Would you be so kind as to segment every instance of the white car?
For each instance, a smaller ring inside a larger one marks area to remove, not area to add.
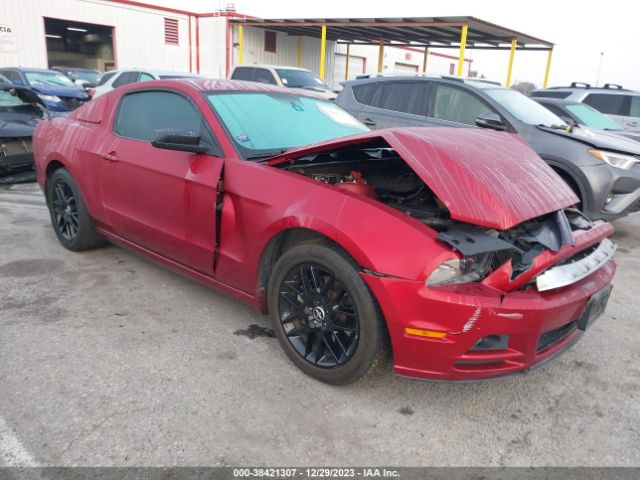
[[[276,85],[289,88],[304,90],[307,94],[311,93],[326,100],[335,100],[337,93],[313,72],[309,70],[301,68],[284,66],[264,65],[257,65],[248,65],[236,66],[231,73],[230,79],[235,80],[241,80]]]
[[[163,80],[180,78],[199,77],[199,75],[187,72],[172,71],[166,70],[142,69],[123,69],[121,70],[112,70],[104,73],[100,79],[98,85],[95,89],[94,97],[104,94],[120,86],[138,82],[164,79]]]

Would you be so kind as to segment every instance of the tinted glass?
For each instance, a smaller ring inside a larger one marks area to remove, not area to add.
[[[550,91],[540,91],[538,92],[532,92],[531,95],[532,97],[547,98],[556,98],[563,99],[568,97],[571,93],[572,92]]]
[[[485,92],[492,98],[519,120],[525,123],[533,125],[543,125],[547,126],[554,125],[565,125],[564,121],[556,115],[530,98],[515,90],[509,89],[486,89]]]
[[[475,125],[476,117],[482,114],[494,113],[490,107],[484,102],[470,93],[458,88],[442,84],[435,84],[435,92],[432,117],[439,119],[446,120],[469,125]],[[544,110],[545,109],[536,103],[535,105]],[[532,99],[528,101],[535,103]]]
[[[171,92],[152,91],[131,93],[124,96],[121,101],[114,130],[116,134],[124,137],[148,141],[154,139],[154,131],[160,129],[186,129],[201,133],[203,129],[201,116],[194,106],[186,99],[180,95]]]
[[[8,79],[13,82],[19,81],[17,82],[22,83],[21,78],[18,72],[9,70],[5,71],[1,73]]]
[[[269,152],[279,153],[280,150],[367,131],[368,129],[348,113],[331,102],[292,94],[253,92],[244,93],[210,93],[206,95],[224,125],[231,138],[244,158]]]
[[[273,84],[275,85],[277,84],[274,77],[271,72],[265,69],[257,68],[255,70],[255,77],[254,81],[261,83]]]
[[[368,84],[353,86],[352,89],[355,100],[362,104],[370,105],[378,89],[382,87],[382,83],[370,83]]]
[[[70,74],[71,78],[84,80],[89,82],[95,84],[100,80],[100,72],[92,70],[70,70],[68,73]]]
[[[102,75],[98,84],[98,86],[102,85],[105,83],[117,73],[117,72],[113,71],[115,72],[107,72]]]
[[[16,89],[10,87],[10,90],[0,90],[0,107],[16,107],[26,105],[28,104],[16,94],[14,94]]]
[[[248,68],[243,67],[239,68],[236,68],[233,73],[231,77],[231,79],[238,80],[252,81],[253,72],[253,68]]]
[[[630,109],[629,116],[636,117],[640,117],[640,96],[632,96],[630,102]]]
[[[144,73],[141,73],[138,80],[139,82],[155,80],[155,79],[152,75],[142,72]]]
[[[124,72],[113,82],[112,87],[116,88],[123,85],[130,84],[136,82],[139,75],[139,72]]]
[[[590,106],[583,104],[572,104],[566,106],[566,109],[579,119],[581,123],[589,127],[597,129],[618,130],[622,129],[620,125],[605,115]]]
[[[383,109],[418,115],[426,115],[427,111],[426,97],[427,87],[427,83],[423,82],[387,82],[382,84],[382,88],[377,91],[372,100],[372,105]]]
[[[582,102],[591,106],[602,113],[616,115],[626,115],[628,111],[628,96],[624,95],[611,95],[607,94],[591,93]]]

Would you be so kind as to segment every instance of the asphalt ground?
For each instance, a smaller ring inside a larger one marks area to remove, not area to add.
[[[269,320],[237,300],[210,290],[116,246],[79,254],[66,251],[55,239],[41,192],[34,183],[0,187],[0,465],[169,466],[257,465],[554,466],[640,466],[640,215],[615,222],[618,271],[608,309],[574,348],[545,367],[525,375],[476,384],[442,384],[398,378],[389,371],[347,387],[332,387],[313,380],[294,367],[268,332]]]

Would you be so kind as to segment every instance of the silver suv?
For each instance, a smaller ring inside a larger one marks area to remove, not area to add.
[[[619,85],[607,83],[602,87],[591,87],[589,83],[573,82],[567,87],[554,87],[542,90],[534,90],[530,95],[535,98],[555,98],[575,101],[586,104],[607,115],[628,129],[636,130],[640,129],[640,92],[626,89]]]

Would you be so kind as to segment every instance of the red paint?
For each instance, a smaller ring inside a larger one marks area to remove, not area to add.
[[[279,163],[303,154],[379,140],[387,142],[448,206],[453,218],[496,228],[507,228],[523,220],[553,211],[577,201],[571,192],[525,144],[509,134],[469,129],[396,129],[382,130],[295,149],[266,164],[239,159],[231,142],[202,93],[214,90],[270,91],[291,94],[286,89],[253,83],[198,79],[154,82],[154,88],[171,88],[191,97],[221,145],[222,158],[153,148],[149,143],[117,137],[112,132],[119,99],[128,92],[145,87],[135,84],[124,86],[102,96],[64,117],[41,122],[33,135],[38,182],[44,189],[48,164],[53,161],[61,162],[73,175],[99,231],[112,240],[207,285],[228,292],[264,311],[263,290],[258,285],[260,259],[266,246],[278,233],[300,227],[323,235],[340,245],[362,269],[362,275],[382,309],[391,338],[396,372],[403,375],[446,380],[478,379],[522,371],[546,360],[571,345],[580,336],[577,332],[545,351],[535,353],[539,335],[576,319],[592,294],[610,282],[616,267],[612,261],[581,281],[570,286],[540,293],[533,287],[521,288],[532,276],[611,233],[611,228],[606,222],[574,235],[575,247],[565,247],[556,253],[545,251],[536,258],[531,272],[511,283],[506,276],[508,266],[493,273],[483,282],[440,287],[426,287],[424,281],[441,262],[459,255],[436,239],[437,233],[420,222],[371,198],[363,191],[351,191],[274,167]],[[489,353],[468,351],[481,337],[492,334],[510,334],[509,348]],[[443,340],[405,334],[405,327],[448,332]],[[221,219],[216,221],[217,184],[224,170],[224,195]],[[215,270],[213,262],[217,234],[220,239]],[[457,362],[491,360],[498,362],[482,365]]]

